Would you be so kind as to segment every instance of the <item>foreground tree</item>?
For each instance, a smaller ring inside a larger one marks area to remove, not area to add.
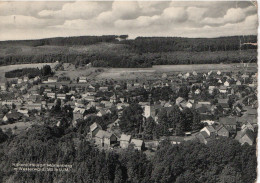
[[[123,110],[123,113],[119,123],[120,129],[124,132],[133,132],[137,133],[142,131],[141,130],[143,119],[143,111],[140,105],[135,103],[134,103],[132,104],[131,104]]]

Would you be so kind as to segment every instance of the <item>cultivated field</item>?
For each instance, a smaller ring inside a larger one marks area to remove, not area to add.
[[[205,64],[183,65],[156,65],[151,68],[102,68],[86,67],[75,69],[75,68],[64,71],[56,71],[56,75],[60,77],[63,76],[69,76],[72,80],[76,80],[77,77],[84,76],[88,77],[90,79],[118,79],[122,80],[140,78],[148,78],[152,76],[159,75],[163,73],[169,73],[174,74],[182,72],[182,73],[195,71],[199,73],[200,72],[218,71],[219,70],[223,72],[230,71],[234,72],[243,71],[248,71],[257,72],[257,63],[243,64],[239,64]],[[26,68],[36,68],[36,67],[40,68],[44,65],[51,65],[52,68],[58,63],[38,63],[36,64],[25,64],[4,66],[0,67],[0,82],[5,82],[5,78],[4,76],[5,72],[17,69]]]
[[[183,65],[158,65],[154,66],[151,68],[116,68],[108,69],[103,72],[97,76],[97,78],[102,79],[106,78],[117,79],[130,79],[148,77],[157,74],[167,73],[194,72],[192,71],[201,72],[217,71],[219,70],[223,72],[231,71],[234,72],[242,71],[257,72],[257,64],[253,63],[249,63],[251,64],[205,64]]]

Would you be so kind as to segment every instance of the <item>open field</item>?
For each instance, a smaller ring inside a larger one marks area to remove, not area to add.
[[[202,72],[217,71],[219,70],[223,72],[231,71],[234,72],[243,71],[245,70],[251,72],[257,72],[257,65],[256,63],[253,63],[249,64],[244,64],[246,65],[238,64],[205,64],[183,65],[158,65],[154,66],[151,68],[116,68],[108,69],[103,72],[97,76],[97,78],[102,79],[102,78],[121,79],[130,79],[148,77],[156,74],[169,73],[191,72],[195,71],[198,72]]]
[[[223,72],[230,71],[235,72],[242,71],[257,72],[257,63],[243,64],[245,65],[234,63],[236,64],[205,64],[183,65],[157,65],[150,68],[103,68],[87,67],[78,69],[74,69],[65,71],[56,71],[56,75],[60,77],[63,76],[69,76],[72,80],[76,80],[77,77],[84,76],[88,77],[88,79],[118,79],[122,80],[140,78],[148,78],[152,76],[159,75],[163,73],[170,73],[172,74],[196,71],[197,72],[202,72],[217,71],[219,70]],[[26,64],[14,65],[4,66],[0,67],[0,82],[4,82],[5,78],[4,76],[5,72],[17,69],[24,68],[33,68],[38,67],[40,68],[47,64],[53,67],[58,63],[39,63],[35,64]]]
[[[100,68],[88,67],[84,67],[86,68],[81,68],[69,70],[63,71],[55,71],[55,75],[59,77],[65,76],[68,77],[72,80],[76,80],[77,78],[78,77],[82,77],[80,76],[87,77],[89,79],[93,79],[101,73],[109,69],[105,68],[101,69]]]

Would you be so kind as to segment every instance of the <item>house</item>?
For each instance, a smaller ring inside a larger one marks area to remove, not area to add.
[[[167,78],[167,74],[165,73],[162,74],[162,79],[166,79]]]
[[[257,109],[249,108],[248,107],[246,112],[247,116],[255,118],[257,118]]]
[[[215,135],[216,130],[215,129],[213,126],[207,126],[205,127],[199,131],[202,132],[204,131],[205,132],[210,136]]]
[[[232,117],[223,117],[219,118],[219,123],[223,125],[231,132],[236,132],[237,126],[237,122],[236,118]]]
[[[198,105],[211,105],[211,102],[209,101],[198,101]]]
[[[28,117],[29,117],[28,112],[30,112],[26,109],[20,109],[16,111],[18,112]]]
[[[6,85],[4,84],[6,83],[1,83],[0,86],[0,90],[2,91],[6,91],[7,89]]]
[[[198,139],[198,141],[201,143],[207,144],[209,140],[210,136],[206,133],[208,132],[203,131],[201,132],[200,132],[194,136]]]
[[[108,91],[108,87],[100,87],[99,90],[104,92],[107,91]]]
[[[244,73],[241,77],[241,78],[246,79],[244,78],[249,78],[249,75],[248,75]]]
[[[125,103],[118,103],[116,106],[117,110],[121,110],[125,107],[129,106],[129,104]]]
[[[28,82],[29,80],[29,78],[28,77],[24,77],[23,80],[24,82]]]
[[[201,92],[200,88],[199,90],[198,88],[195,92],[196,95],[199,95]]]
[[[59,80],[58,79],[57,77],[49,77],[47,83],[55,83]]]
[[[225,81],[224,84],[224,86],[229,87],[230,85],[231,84],[227,81]]]
[[[56,97],[56,93],[47,93],[47,95],[46,93],[47,97],[55,99]]]
[[[6,122],[13,122],[21,119],[23,115],[23,114],[20,113],[16,111],[12,110],[13,111],[9,111],[3,118],[3,121]]]
[[[219,79],[218,82],[220,84],[222,84],[223,83],[221,79]]]
[[[86,83],[87,81],[87,77],[79,77],[79,83]]]
[[[255,127],[248,121],[246,123],[241,126],[241,131],[244,131],[248,129],[254,132],[255,131]]]
[[[37,75],[36,77],[32,79],[35,81],[39,81],[40,79],[39,75],[38,77]]]
[[[185,99],[181,97],[178,97],[176,100],[176,105],[178,105],[178,106],[183,102],[185,102]]]
[[[45,88],[43,93],[51,93],[52,91],[52,89],[50,88]]]
[[[157,140],[146,140],[148,141],[144,141],[145,145],[145,146],[147,149],[151,149],[155,151],[156,150],[157,150],[159,145],[159,141]]]
[[[211,115],[211,105],[208,105],[196,104],[195,108],[198,112],[200,115],[202,120],[210,120],[212,118]]]
[[[225,86],[220,86],[219,91],[221,93],[225,93],[223,94],[227,93],[227,87]]]
[[[209,90],[209,94],[212,94],[214,89],[217,87],[213,86],[209,86],[208,89]]]
[[[53,108],[52,107],[56,106],[55,105],[54,103],[47,103],[47,107],[49,110]]]
[[[66,94],[57,94],[57,98],[63,100],[67,99],[66,98]]]
[[[131,139],[130,144],[133,144],[134,149],[140,150],[144,150],[145,145],[143,140],[137,139]]]
[[[99,130],[95,136],[95,144],[99,145],[97,146],[108,148],[112,146],[112,145],[117,143],[117,138],[114,134],[103,130]]]
[[[74,123],[79,119],[83,119],[84,115],[84,114],[86,110],[82,108],[75,107],[73,111],[73,123]]]
[[[117,98],[115,94],[114,95],[110,97],[110,103],[116,103],[117,102]]]
[[[17,84],[21,84],[23,81],[24,80],[20,78],[17,80]]]
[[[228,129],[223,125],[219,125],[216,129],[216,134],[219,136],[225,137],[229,137],[230,135],[230,133]]]
[[[235,139],[239,141],[241,144],[242,145],[246,143],[250,145],[253,145],[255,140],[255,136],[253,132],[251,130],[247,129],[243,131],[239,131],[236,136]]]
[[[223,109],[227,110],[231,108],[230,107],[228,103],[228,99],[220,99],[219,97],[218,102],[218,103]]]
[[[167,108],[168,107],[172,107],[172,104],[169,102],[167,102],[162,106]]]
[[[211,125],[215,124],[215,121],[213,120],[201,120],[201,122],[210,126]]]
[[[144,108],[144,117],[149,118],[150,117],[154,118],[156,116],[155,111],[155,110],[154,106],[149,105],[145,105]]]
[[[42,105],[41,102],[37,102],[39,103],[28,103],[27,109],[30,110],[41,110],[42,109]]]
[[[192,104],[189,100],[186,104],[187,109],[188,108],[192,108],[193,104],[193,102]]]
[[[95,101],[96,99],[96,97],[94,96],[86,96],[83,98],[87,101],[92,102],[90,101]]]
[[[124,149],[128,148],[129,145],[131,140],[131,135],[123,134],[122,134],[120,138],[120,147]]]
[[[237,80],[236,85],[239,86],[242,84],[240,80]]]
[[[120,119],[118,119],[108,125],[107,126],[107,131],[111,132],[113,127],[119,127],[119,125]]]
[[[102,104],[107,108],[111,108],[113,105],[114,104],[109,101],[102,100],[100,103]]]
[[[98,113],[97,112],[97,116],[101,117],[105,115],[106,115],[106,111],[104,109],[100,109]]]
[[[102,128],[98,123],[94,122],[90,127],[90,132],[91,138],[95,137],[98,131],[101,130],[102,130]]]

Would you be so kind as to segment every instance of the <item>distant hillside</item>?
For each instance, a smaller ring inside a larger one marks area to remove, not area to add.
[[[0,42],[0,65],[5,65],[25,63],[32,63],[53,62],[57,61],[73,63],[77,65],[82,65],[90,63],[97,67],[151,67],[152,65],[169,64],[192,64],[231,63],[243,61],[244,62],[256,62],[257,58],[257,47],[246,43],[254,43],[258,40],[256,36],[239,36],[215,38],[189,38],[167,37],[139,37],[134,40],[125,40],[126,35],[117,36],[113,35],[109,36],[84,36],[78,37],[52,38],[36,40],[12,41],[4,41]]]
[[[231,37],[208,38],[192,38],[170,37],[138,37],[134,40],[129,41],[125,41],[125,43],[131,45],[131,47],[138,51],[142,53],[153,52],[153,53],[160,52],[183,51],[195,52],[210,51],[229,51],[242,49],[243,50],[252,49],[256,49],[256,46],[248,44],[243,43],[257,43],[257,36],[233,36]]]

